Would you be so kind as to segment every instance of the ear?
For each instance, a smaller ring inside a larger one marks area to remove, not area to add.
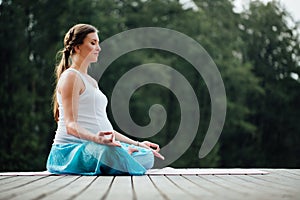
[[[74,48],[75,53],[80,53],[80,46],[78,45],[77,44]]]

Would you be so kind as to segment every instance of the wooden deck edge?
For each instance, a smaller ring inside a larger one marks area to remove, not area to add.
[[[167,168],[159,169],[151,169],[146,172],[146,175],[262,175],[269,174],[269,173],[268,169],[242,168],[175,168],[165,167]],[[47,171],[40,171],[36,172],[0,172],[0,176],[42,176],[59,175],[57,174],[53,174]]]

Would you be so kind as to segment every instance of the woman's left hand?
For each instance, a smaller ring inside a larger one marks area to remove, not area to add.
[[[147,141],[142,141],[144,142],[140,142],[139,145],[139,146],[149,149],[155,150],[157,152],[161,151],[160,150],[160,148],[158,144]]]
[[[159,153],[160,149],[159,145],[158,144],[147,141],[144,141],[138,144],[140,145],[138,146],[143,147],[149,149],[151,149],[152,153],[153,151],[154,156],[155,156],[163,160],[165,159],[164,156],[163,156]]]

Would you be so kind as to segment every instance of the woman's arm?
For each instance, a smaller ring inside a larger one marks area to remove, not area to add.
[[[92,141],[97,143],[110,145],[117,146],[121,146],[114,142],[114,138],[112,137],[108,139],[103,136],[107,134],[111,134],[111,132],[100,132],[96,134],[92,133],[86,129],[80,126],[77,122],[78,112],[79,96],[85,89],[84,83],[82,81],[75,72],[70,72],[63,75],[58,84],[58,92],[61,94],[64,111],[64,116],[67,133],[81,139]]]
[[[124,142],[128,144],[132,144],[138,146],[139,146],[150,149],[150,148],[154,148],[157,152],[160,150],[159,145],[148,141],[138,142],[140,141],[135,141],[116,131],[114,131],[115,135],[117,140]]]
[[[163,156],[159,153],[160,149],[159,145],[148,141],[138,142],[140,141],[135,141],[116,131],[114,131],[115,135],[117,140],[130,144],[132,144],[138,146],[143,147],[147,149],[151,149],[154,155],[155,156],[163,160],[165,159],[164,156]],[[138,151],[138,149],[133,149],[134,151]]]
[[[120,141],[128,144],[132,144],[138,146],[139,142],[137,141],[135,141],[118,132],[114,130],[115,135],[116,139]]]

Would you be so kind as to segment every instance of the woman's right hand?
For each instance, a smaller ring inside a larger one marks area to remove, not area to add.
[[[115,136],[114,132],[105,132],[99,131],[101,132],[98,132],[95,136],[93,140],[96,143],[103,144],[111,146],[116,146],[121,147],[121,146],[120,142],[116,141],[115,140]]]

